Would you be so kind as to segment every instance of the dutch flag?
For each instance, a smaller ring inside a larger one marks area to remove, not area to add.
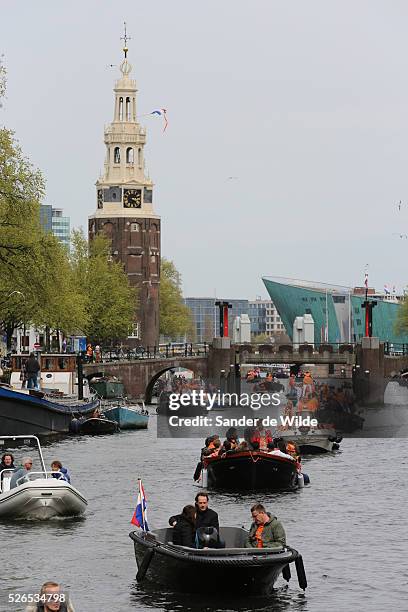
[[[131,523],[140,528],[145,532],[149,531],[147,520],[146,511],[147,504],[146,503],[146,498],[143,486],[141,479],[138,479],[139,492],[138,493],[137,505],[132,517]]]

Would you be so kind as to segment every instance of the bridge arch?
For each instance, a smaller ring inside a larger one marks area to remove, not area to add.
[[[163,367],[153,374],[148,383],[145,390],[144,395],[144,401],[147,403],[151,403],[152,399],[152,394],[154,385],[157,381],[164,373],[168,371],[175,370],[180,367],[186,370],[192,371],[195,375],[199,374],[200,375],[204,374],[198,364],[194,368],[194,363],[186,365],[181,363],[176,365],[174,364],[168,366],[164,368]]]

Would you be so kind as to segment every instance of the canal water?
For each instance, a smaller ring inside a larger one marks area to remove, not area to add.
[[[180,511],[185,504],[192,502],[197,490],[192,478],[201,443],[199,439],[156,439],[156,416],[152,416],[148,431],[136,431],[108,436],[68,438],[44,445],[44,453],[46,464],[57,458],[70,469],[73,483],[89,501],[87,512],[82,519],[41,522],[0,522],[1,577],[0,586],[0,612],[24,611],[24,606],[7,603],[8,593],[36,593],[45,580],[55,580],[64,584],[70,593],[77,612],[146,610],[169,611],[263,610],[317,612],[352,610],[379,612],[385,609],[407,610],[408,592],[407,524],[408,490],[408,443],[402,439],[345,439],[339,453],[304,459],[304,471],[310,475],[312,485],[296,492],[255,495],[211,494],[210,506],[218,511],[221,524],[235,526],[250,525],[250,505],[259,500],[281,519],[286,529],[288,543],[302,552],[309,585],[305,595],[298,587],[294,567],[289,587],[280,577],[274,595],[267,599],[236,600],[232,597],[224,599],[217,594],[217,584],[207,584],[207,595],[176,595],[150,585],[142,587],[135,582],[136,569],[132,542],[128,536],[137,495],[137,478],[142,476],[148,500],[149,527],[166,526],[169,516]]]

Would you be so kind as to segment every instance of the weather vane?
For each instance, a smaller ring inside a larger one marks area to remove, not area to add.
[[[124,36],[120,38],[124,41],[124,48],[123,48],[125,59],[127,58],[127,53],[128,49],[127,45],[127,41],[131,39],[132,38],[127,35],[127,26],[125,21],[124,24]]]

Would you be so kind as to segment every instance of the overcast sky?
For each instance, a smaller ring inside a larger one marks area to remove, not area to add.
[[[8,73],[8,95],[0,115],[0,123],[14,129],[26,155],[42,170],[48,183],[45,203],[64,208],[75,226],[87,227],[87,218],[96,208],[95,185],[104,160],[103,127],[113,116],[113,85],[122,56],[120,36],[126,19],[130,36],[129,56],[138,88],[138,113],[145,114],[158,107],[167,107],[169,126],[164,135],[159,118],[141,118],[147,129],[146,163],[155,184],[154,205],[162,220],[162,254],[173,260],[182,274],[185,295],[230,297],[245,298],[266,295],[260,276],[277,275],[350,285],[363,284],[365,264],[369,263],[370,285],[396,284],[399,289],[407,284],[408,240],[392,233],[408,234],[408,5],[407,1],[348,0],[207,0],[107,1],[1,0],[0,43]],[[401,212],[396,209],[399,199],[403,204]]]

